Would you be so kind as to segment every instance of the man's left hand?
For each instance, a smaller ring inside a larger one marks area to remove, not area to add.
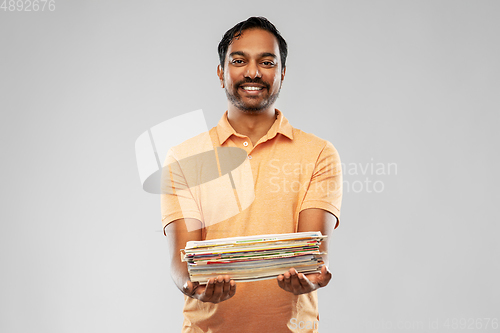
[[[296,295],[307,293],[311,292],[327,285],[331,279],[332,275],[328,269],[325,264],[322,268],[320,273],[313,273],[307,274],[299,273],[293,268],[277,277],[278,284],[283,290],[291,292]]]

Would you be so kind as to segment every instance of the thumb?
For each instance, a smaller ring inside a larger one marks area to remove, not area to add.
[[[331,273],[328,268],[324,265],[321,270],[321,273],[318,280],[318,285],[321,287],[326,286],[331,278]]]
[[[199,285],[199,283],[197,282],[193,283],[189,280],[187,280],[185,284],[183,286],[183,292],[188,295],[190,295],[194,294],[194,292]]]

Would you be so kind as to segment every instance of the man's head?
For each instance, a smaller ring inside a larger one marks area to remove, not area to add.
[[[273,34],[276,38],[278,43],[280,56],[281,65],[283,69],[286,68],[286,61],[288,50],[286,42],[274,25],[264,17],[251,17],[246,20],[239,23],[225,33],[218,46],[218,50],[220,65],[223,70],[225,67],[225,61],[228,48],[235,38],[238,38],[244,30],[257,28],[260,29],[265,30]]]
[[[273,106],[278,96],[285,73],[285,67],[287,52],[287,44],[273,24],[263,17],[252,17],[247,20],[239,23],[234,27],[226,32],[218,46],[220,61],[218,68],[218,74],[222,87],[225,88],[228,99],[231,104],[244,112],[249,112],[253,113],[263,111]]]

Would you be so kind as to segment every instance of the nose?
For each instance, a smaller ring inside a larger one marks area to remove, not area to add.
[[[256,62],[251,61],[253,62],[249,62],[246,69],[245,76],[246,77],[253,79],[257,78],[255,77],[261,78],[261,74],[258,67],[256,63]]]

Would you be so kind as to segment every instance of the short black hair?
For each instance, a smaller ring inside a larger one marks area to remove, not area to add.
[[[277,39],[279,47],[282,68],[286,67],[287,48],[287,44],[286,42],[277,29],[271,22],[264,17],[251,17],[237,24],[223,35],[223,37],[218,46],[218,51],[221,68],[224,69],[225,59],[229,45],[231,44],[234,38],[238,38],[244,30],[255,28],[265,30],[273,34]]]

